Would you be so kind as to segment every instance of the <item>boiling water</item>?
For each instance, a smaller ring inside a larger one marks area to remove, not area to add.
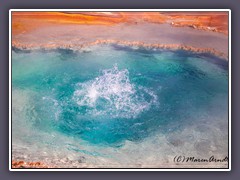
[[[159,167],[170,167],[176,155],[192,155],[206,158],[212,155],[223,157],[228,156],[228,63],[221,59],[205,54],[196,54],[184,51],[150,50],[124,47],[116,45],[99,45],[80,51],[61,49],[50,51],[28,51],[13,50],[12,59],[12,118],[13,158],[18,159],[23,159],[27,161],[40,161],[60,167]]]

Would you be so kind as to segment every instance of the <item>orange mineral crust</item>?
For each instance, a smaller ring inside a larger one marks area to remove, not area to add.
[[[160,23],[158,24],[167,23],[179,27],[185,26],[203,30],[220,32],[221,33],[228,34],[228,12],[12,12],[12,29],[13,35],[21,34],[22,33],[26,33],[37,28],[41,28],[42,26],[46,26],[56,24],[72,24],[95,25],[115,25],[121,23],[127,23],[134,24],[147,22],[150,23]]]
[[[228,33],[228,13],[226,12],[179,12],[169,12],[165,13],[161,13],[166,15],[168,20],[174,26],[188,26],[197,29],[207,30],[219,32],[223,33],[227,35]]]
[[[12,168],[50,168],[41,162],[33,162],[17,161],[12,161]]]
[[[34,29],[41,28],[42,26],[46,26],[56,24],[75,24],[96,25],[111,25],[122,22],[127,22],[127,20],[125,16],[124,16],[120,13],[109,14],[101,13],[93,13],[87,12],[83,13],[79,12],[80,13],[74,12],[76,13],[68,12],[13,12],[12,15],[12,29],[13,35],[23,33],[25,33]]]

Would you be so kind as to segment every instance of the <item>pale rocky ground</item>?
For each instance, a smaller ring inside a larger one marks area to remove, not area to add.
[[[219,53],[223,53],[224,58],[228,56],[228,36],[221,33],[214,32],[194,29],[189,27],[174,27],[168,24],[140,23],[142,24],[129,24],[124,23],[116,25],[109,26],[97,25],[71,25],[67,24],[63,25],[58,24],[52,25],[54,24],[37,29],[27,33],[23,32],[17,35],[14,35],[12,39],[14,45],[21,46],[31,47],[35,48],[40,46],[45,47],[49,46],[54,47],[59,47],[66,46],[64,47],[82,45],[86,43],[90,43],[99,40],[110,40],[123,41],[134,42],[134,41],[151,44],[178,45],[190,46],[194,48],[207,49],[212,49]]]

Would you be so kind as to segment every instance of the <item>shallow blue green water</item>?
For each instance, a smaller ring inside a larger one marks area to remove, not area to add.
[[[228,62],[207,54],[196,54],[184,51],[134,49],[115,45],[107,45],[105,46],[95,46],[82,52],[63,49],[48,51],[24,51],[14,50],[12,54],[12,73],[13,105],[21,108],[13,109],[13,127],[16,123],[19,128],[29,128],[39,132],[48,133],[57,132],[67,137],[86,141],[87,143],[102,146],[119,147],[123,146],[126,140],[133,142],[141,142],[145,139],[160,134],[168,135],[172,133],[181,132],[187,127],[205,124],[218,124],[219,118],[221,123],[226,125],[220,128],[223,134],[227,134],[228,110]],[[27,100],[20,100],[23,96],[24,91]],[[28,141],[34,144],[34,138]],[[16,134],[21,136],[20,132]]]

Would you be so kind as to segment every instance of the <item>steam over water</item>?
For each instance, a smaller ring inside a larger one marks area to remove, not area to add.
[[[28,161],[40,161],[61,167],[170,167],[174,164],[173,159],[176,155],[194,156],[207,158],[212,155],[221,158],[228,155],[228,62],[206,54],[196,54],[184,51],[177,51],[137,49],[113,45],[99,46],[92,47],[81,52],[61,49],[52,51],[24,51],[14,50],[12,62],[12,114],[13,158]]]

